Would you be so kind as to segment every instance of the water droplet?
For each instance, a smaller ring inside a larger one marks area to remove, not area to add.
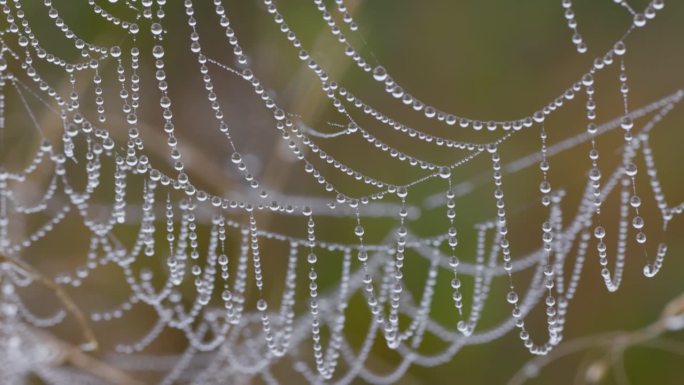
[[[643,244],[646,242],[647,238],[645,233],[643,232],[639,232],[636,236],[636,240],[639,244]]]
[[[231,157],[231,161],[235,164],[239,164],[242,160],[242,159],[241,155],[237,152],[234,152]]]
[[[594,236],[599,240],[604,238],[606,234],[605,230],[603,226],[596,226],[594,230]]]
[[[257,303],[257,309],[260,311],[265,311],[267,308],[267,302],[263,299],[259,299]]]
[[[219,256],[218,261],[221,266],[225,266],[227,265],[229,261],[227,256],[224,254],[223,254]]]
[[[115,58],[119,58],[121,56],[122,52],[120,47],[118,46],[113,46],[112,48],[111,46],[110,52],[111,56]]]
[[[154,57],[157,59],[159,59],[163,58],[164,54],[164,48],[160,45],[155,45],[152,52]]]
[[[446,166],[444,166],[439,168],[439,176],[444,179],[448,179],[451,175],[451,171],[450,167]]]
[[[642,217],[640,216],[635,216],[632,221],[632,225],[636,230],[640,229],[644,227],[644,221]]]
[[[516,304],[518,301],[518,295],[516,292],[512,291],[510,291],[507,295],[507,301],[511,304]]]
[[[549,182],[547,181],[542,181],[539,188],[541,193],[546,194],[548,194],[551,190],[551,186]]]
[[[388,76],[385,68],[381,66],[377,66],[373,71],[373,76],[375,80],[382,82],[386,80]]]
[[[629,162],[631,163],[626,164],[625,167],[625,172],[628,176],[632,177],[636,175],[637,173],[637,166],[633,163]]]
[[[162,34],[163,30],[163,29],[160,23],[152,23],[150,28],[153,35],[157,36]]]
[[[637,27],[641,27],[645,26],[647,20],[643,13],[639,13],[634,15],[633,24]]]
[[[601,178],[601,172],[599,168],[595,167],[593,167],[590,171],[589,176],[592,181],[599,181]]]

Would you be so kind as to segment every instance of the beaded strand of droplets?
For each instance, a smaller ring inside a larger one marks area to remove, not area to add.
[[[314,5],[321,12],[323,20],[340,43],[345,46],[345,54],[353,59],[359,68],[368,73],[372,73],[374,79],[385,85],[385,91],[394,98],[399,99],[406,105],[412,105],[416,111],[423,111],[426,118],[442,121],[451,126],[458,124],[464,128],[470,127],[477,131],[486,128],[491,131],[499,129],[507,130],[533,126],[534,122],[541,123],[555,108],[553,103],[529,116],[521,119],[510,121],[484,121],[465,118],[444,112],[421,101],[409,93],[392,78],[384,67],[379,65],[374,68],[371,67],[358,51],[356,51],[328,11],[326,6],[322,0],[313,0]],[[646,8],[644,13],[635,13],[633,23],[624,35],[623,39],[627,37],[635,27],[643,27],[648,19],[652,19],[656,16],[656,12],[664,8],[664,0],[652,0]],[[290,41],[295,42],[294,34],[284,22],[284,18],[278,11],[272,0],[263,0],[269,12],[273,14],[277,24],[282,24],[281,31],[291,37]],[[356,25],[350,13],[346,12],[344,16],[345,23],[349,25]],[[577,44],[578,49],[586,50],[586,44],[582,41]],[[598,57],[594,63],[600,63]],[[589,73],[597,69],[596,65]]]
[[[578,29],[578,23],[575,16],[575,12],[573,8],[572,0],[562,0],[561,3],[562,7],[564,10],[564,16],[567,21],[568,28],[573,32],[572,38],[572,42],[575,46],[578,53],[587,53],[588,48]]]

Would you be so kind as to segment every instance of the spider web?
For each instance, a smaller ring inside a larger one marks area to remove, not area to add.
[[[7,160],[0,173],[0,278],[3,286],[0,337],[4,351],[11,351],[12,335],[30,335],[32,327],[54,327],[73,317],[67,304],[51,316],[40,316],[19,296],[23,289],[44,284],[22,263],[37,264],[31,257],[52,234],[79,233],[86,260],[77,266],[65,262],[58,274],[46,273],[57,286],[81,288],[104,269],[106,288],[125,286],[128,294],[117,306],[103,311],[100,305],[88,311],[90,324],[134,322],[141,306],[154,314],[154,325],[114,343],[113,364],[131,370],[156,370],[165,373],[161,383],[234,383],[258,377],[267,383],[280,383],[284,365],[311,383],[349,384],[357,378],[379,385],[398,381],[412,365],[435,366],[449,362],[465,346],[489,343],[517,328],[521,342],[532,354],[545,355],[562,341],[566,318],[587,258],[598,257],[602,279],[610,292],[621,286],[629,245],[643,255],[643,275],[653,278],[663,266],[667,248],[664,243],[651,244],[650,230],[660,237],[684,206],[670,203],[663,193],[649,139],[652,129],[683,99],[681,90],[639,108],[630,108],[626,61],[628,40],[661,12],[663,1],[652,0],[641,13],[619,1],[634,19],[610,50],[598,55],[591,68],[544,107],[519,119],[498,121],[471,118],[437,108],[411,94],[369,51],[349,7],[341,0],[311,2],[343,57],[398,105],[428,123],[452,129],[443,137],[403,122],[345,84],[297,34],[298,28],[274,1],[264,0],[262,10],[285,39],[288,54],[300,61],[300,72],[334,116],[323,126],[272,91],[242,45],[243,33],[224,2],[110,1],[111,5],[89,0],[78,15],[101,23],[116,44],[97,44],[77,35],[61,14],[76,10],[47,1],[31,8],[20,0],[0,0],[3,9],[0,114],[3,137],[14,124],[23,127],[17,146],[24,146],[29,159]],[[534,167],[540,168],[532,187],[545,218],[534,230],[538,247],[522,254],[515,249],[511,213],[525,208],[507,204],[511,175]],[[261,143],[273,139],[279,173],[291,167],[305,171],[304,193],[284,191],[264,181],[267,160],[242,149],[249,138]],[[596,76],[617,71],[624,111],[613,120],[597,125]],[[590,151],[571,183],[581,192],[567,205],[572,186],[551,185],[553,157],[582,145]],[[78,375],[50,369],[50,360],[37,359],[18,366],[14,362],[33,351],[15,350],[0,361],[4,370],[20,376],[31,371],[60,384]],[[551,117],[578,99],[584,106],[585,130],[552,143]],[[262,113],[258,124],[266,133],[244,131],[245,118],[223,91],[234,89],[259,101]],[[493,219],[467,222],[459,203],[479,189],[488,191]],[[172,360],[146,352],[171,329],[184,337],[187,348]],[[387,373],[376,373],[367,366],[378,341],[400,356],[397,366]],[[190,124],[194,135],[207,137],[222,149],[220,161],[204,150],[183,145],[178,127]],[[530,132],[537,144],[532,154],[505,158],[505,148],[512,139]],[[506,297],[510,316],[492,323],[482,313],[499,293]],[[59,47],[42,41],[32,18],[49,20],[61,34]],[[561,1],[578,53],[588,52],[569,1]],[[619,130],[623,139],[610,150],[619,152],[619,162],[599,154],[599,138]],[[350,341],[348,315],[365,314],[367,331],[360,341]],[[435,296],[444,293],[452,298],[453,310],[447,323],[434,313]],[[400,183],[371,163],[374,156],[392,159],[404,178]],[[601,207],[616,203],[620,215],[616,232],[611,232]],[[641,196],[654,200],[661,226],[646,221]],[[544,326],[533,327],[526,321],[535,308],[543,308]],[[438,218],[427,236],[413,223],[424,217]],[[430,151],[448,151],[452,161],[431,161]],[[423,348],[426,338],[440,341],[441,350]],[[84,348],[95,348],[96,340],[84,332]],[[185,37],[181,47],[170,36],[174,32]],[[223,51],[213,53],[214,40],[222,40]],[[486,169],[484,174],[469,174],[468,168]],[[358,139],[352,151],[344,140]],[[65,45],[79,54],[62,54]],[[607,246],[609,238],[618,243],[614,250]],[[410,145],[394,146],[396,139]]]

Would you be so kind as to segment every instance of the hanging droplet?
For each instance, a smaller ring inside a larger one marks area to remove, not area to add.
[[[545,160],[543,160],[540,164],[539,166],[541,171],[548,171],[550,167],[549,162]]]
[[[167,96],[163,96],[160,100],[160,106],[165,109],[170,107],[171,105],[171,99]]]
[[[157,59],[159,59],[163,58],[164,54],[164,48],[160,45],[155,45],[152,52],[154,57]]]
[[[259,299],[257,303],[257,309],[260,311],[265,311],[267,308],[267,302],[263,299]]]
[[[603,226],[596,226],[594,230],[594,236],[599,240],[604,238],[606,234],[605,230]]]
[[[451,258],[450,256],[449,264],[452,269],[454,269],[458,267],[460,263],[460,261],[457,257],[453,256]]]
[[[517,303],[519,298],[517,293],[513,291],[510,291],[507,295],[507,301],[511,304],[515,304]]]
[[[646,242],[647,238],[645,233],[643,232],[638,232],[636,236],[636,240],[639,244],[643,244]]]
[[[647,20],[646,19],[644,15],[645,14],[639,13],[634,15],[633,24],[637,27],[641,27],[645,26]]]
[[[625,168],[625,172],[628,176],[633,177],[637,174],[637,166],[633,163],[630,162],[624,166]]]
[[[385,68],[381,66],[377,66],[373,71],[373,76],[375,80],[382,82],[386,80],[388,76]]]
[[[150,28],[153,35],[158,36],[162,34],[163,30],[163,29],[160,23],[152,23]]]
[[[644,227],[644,221],[642,217],[640,216],[635,216],[632,221],[632,225],[634,228],[638,230]]]
[[[601,172],[599,168],[595,167],[593,167],[590,171],[589,176],[592,181],[599,181],[601,178]]]
[[[111,46],[110,52],[111,56],[115,58],[119,58],[121,56],[122,52],[121,48],[118,46],[113,46],[112,48]]]
[[[451,175],[451,168],[447,166],[444,166],[439,168],[439,176],[444,179],[448,179]]]
[[[551,186],[549,182],[545,180],[540,183],[540,187],[539,188],[541,193],[546,194],[548,194],[551,190]]]
[[[235,164],[239,164],[242,160],[242,159],[241,155],[237,152],[234,152],[231,157],[231,161]]]
[[[228,263],[228,258],[225,254],[221,254],[218,259],[218,263],[222,266],[226,266]]]

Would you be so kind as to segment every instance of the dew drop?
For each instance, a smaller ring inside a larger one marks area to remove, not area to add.
[[[152,23],[150,28],[153,35],[158,36],[162,34],[163,30],[161,24],[157,23]]]
[[[643,232],[638,232],[636,236],[636,240],[639,244],[643,244],[646,242],[647,238],[645,233]]]
[[[637,174],[637,168],[635,164],[630,162],[631,163],[626,164],[625,167],[625,172],[628,176],[633,177]]]
[[[171,99],[167,96],[163,96],[160,100],[160,106],[165,109],[170,107],[171,105]]]
[[[159,59],[163,58],[164,54],[164,48],[160,45],[155,45],[152,52],[154,57],[157,59]]]
[[[546,194],[548,194],[551,190],[551,186],[549,182],[547,181],[542,181],[539,188],[541,193]]]
[[[451,171],[450,167],[446,166],[444,166],[439,168],[439,176],[444,179],[448,179],[451,175]]]
[[[594,230],[594,236],[598,239],[603,239],[605,236],[606,235],[605,230],[603,227],[604,226],[596,226]]]
[[[633,126],[633,120],[628,116],[626,116],[622,118],[620,124],[622,129],[626,130],[630,130]]]
[[[388,76],[387,73],[386,69],[382,66],[377,66],[373,71],[373,76],[376,81],[380,81],[381,82],[386,80]]]
[[[112,48],[111,46],[110,52],[111,56],[115,58],[119,58],[121,56],[122,52],[120,47],[118,46],[113,46]]]
[[[257,303],[257,309],[260,311],[265,311],[267,308],[267,302],[263,299],[259,299]]]
[[[507,295],[507,301],[511,304],[516,304],[518,301],[518,295],[516,292],[512,291],[510,291]]]
[[[647,20],[646,19],[644,15],[645,14],[640,13],[634,15],[633,24],[637,27],[641,27],[645,26]]]
[[[237,152],[234,152],[231,157],[231,161],[235,164],[239,164],[242,160],[242,159],[241,155]]]
[[[642,217],[640,216],[635,216],[632,221],[632,225],[636,230],[640,229],[644,227],[644,221]]]

